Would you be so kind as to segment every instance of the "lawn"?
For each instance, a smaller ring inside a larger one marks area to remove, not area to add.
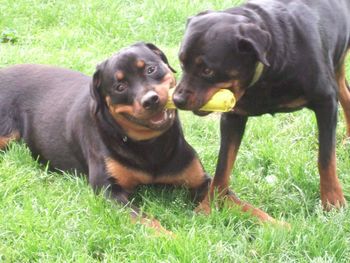
[[[127,209],[117,206],[100,196],[95,196],[83,178],[74,175],[50,172],[46,167],[37,163],[23,144],[14,143],[7,152],[0,152],[0,262],[350,262],[350,209],[325,213],[321,210],[317,164],[317,132],[315,116],[312,112],[304,110],[291,114],[280,114],[250,119],[231,180],[231,186],[241,198],[261,208],[277,218],[291,223],[290,229],[267,225],[260,225],[257,221],[229,208],[215,209],[210,216],[198,215],[193,212],[194,204],[188,201],[189,196],[186,190],[149,187],[141,187],[134,197],[137,204],[160,221],[168,229],[175,233],[174,237],[160,236],[139,224],[132,224],[129,220]],[[217,10],[237,5],[239,1],[159,0],[78,0],[74,1],[52,0],[0,0],[0,43],[0,57],[0,67],[21,63],[51,64],[73,69],[92,75],[97,64],[121,48],[138,41],[153,42],[166,53],[172,66],[181,74],[177,56],[187,17],[208,9]],[[189,113],[180,113],[187,140],[195,147],[207,171],[214,174],[219,144],[219,114],[201,118]],[[345,141],[345,122],[340,110],[337,134],[337,151],[338,173],[343,186],[346,199],[350,201],[350,143]]]

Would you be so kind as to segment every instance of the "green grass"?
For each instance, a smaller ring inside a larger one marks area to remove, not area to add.
[[[275,217],[291,223],[291,230],[260,224],[230,208],[214,209],[209,217],[193,214],[194,204],[188,202],[188,193],[183,189],[170,190],[165,188],[141,187],[134,200],[146,211],[161,221],[164,226],[176,234],[173,238],[155,235],[153,231],[139,224],[130,223],[127,209],[117,206],[100,196],[95,196],[84,179],[70,174],[62,174],[50,172],[31,158],[29,151],[24,145],[13,144],[6,153],[0,153],[0,262],[268,262],[350,262],[350,211],[346,209],[337,212],[323,213],[319,199],[319,178],[317,168],[317,133],[315,117],[312,112],[304,110],[296,113],[250,119],[231,180],[231,185],[241,198],[265,210]],[[53,64],[81,71],[90,75],[94,72],[95,65],[121,48],[137,41],[153,42],[166,52],[171,64],[180,72],[177,54],[187,17],[207,9],[220,9],[235,5],[240,1],[188,1],[148,0],[144,1],[94,0],[61,1],[18,0],[0,0],[0,36],[7,34],[16,41],[0,41],[0,67],[20,63],[34,63]],[[190,113],[180,113],[187,139],[197,150],[207,170],[214,173],[219,143],[218,115],[202,118],[196,117]],[[338,172],[347,200],[350,200],[350,164],[349,143],[342,144],[345,134],[345,122],[340,112],[337,133]],[[272,178],[276,179],[272,183],[267,179]]]

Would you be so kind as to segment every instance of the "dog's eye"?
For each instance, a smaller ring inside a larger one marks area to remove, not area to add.
[[[122,92],[127,89],[127,84],[123,83],[119,83],[115,86],[115,90],[118,92]]]
[[[201,74],[203,76],[209,78],[207,77],[212,77],[214,73],[214,71],[212,69],[208,68],[203,68]]]
[[[146,69],[146,74],[149,75],[153,74],[155,71],[156,73],[157,67],[155,66],[148,66]]]

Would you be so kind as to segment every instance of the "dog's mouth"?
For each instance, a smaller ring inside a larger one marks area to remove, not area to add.
[[[120,114],[125,118],[125,119],[138,125],[149,129],[157,131],[161,131],[166,129],[170,127],[172,125],[175,118],[175,110],[169,109],[163,109],[153,114],[146,118],[138,118],[129,114],[125,113]]]
[[[242,96],[244,94],[244,90],[240,88],[240,84],[238,80],[229,80],[231,81],[221,82],[217,83],[206,88],[205,91],[196,92],[196,89],[189,89],[186,93],[186,89],[181,90],[181,88],[178,93],[174,93],[173,99],[177,107],[184,110],[188,110],[192,111],[196,115],[201,116],[205,116],[211,113],[216,111],[221,112],[226,112],[230,110],[229,98],[227,98],[227,101],[223,101],[222,109],[216,98],[214,104],[212,100],[214,95],[219,92],[225,90],[231,91],[234,97],[234,101],[238,101]],[[222,99],[224,100],[226,99],[221,96],[219,103]],[[231,111],[235,105],[233,103]],[[209,107],[208,103],[211,103]],[[184,86],[186,87],[186,83]]]

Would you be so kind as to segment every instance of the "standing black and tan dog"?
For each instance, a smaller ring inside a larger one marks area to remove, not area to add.
[[[232,112],[223,114],[221,120],[221,145],[216,172],[211,188],[211,195],[214,189],[224,194],[228,188],[230,175],[242,138],[248,117],[261,115],[266,113],[289,112],[306,107],[314,111],[317,119],[319,134],[319,152],[318,165],[320,176],[320,184],[321,198],[324,209],[343,206],[346,202],[336,172],[335,136],[337,117],[338,97],[343,107],[347,124],[347,135],[350,136],[350,94],[349,87],[345,79],[344,59],[350,46],[350,0],[317,0],[313,1],[303,0],[271,0],[261,1],[255,0],[238,7],[216,12],[206,11],[189,19],[179,55],[183,70],[183,76],[174,93],[174,102],[180,108],[194,111],[199,114],[198,109],[220,88],[226,88],[233,91],[238,101]],[[253,213],[263,219],[270,219],[267,214],[246,204],[235,198],[236,202],[246,210],[253,209]],[[208,207],[203,202],[203,208]]]
[[[156,220],[150,220],[139,212],[138,208],[129,204],[128,196],[138,185],[155,183],[177,185],[183,185],[189,188],[198,200],[204,197],[210,183],[210,178],[206,174],[192,147],[185,141],[176,111],[164,109],[168,96],[168,89],[175,86],[175,80],[166,57],[158,48],[151,44],[138,43],[121,51],[99,65],[92,79],[78,72],[42,65],[18,65],[0,70],[0,149],[4,149],[11,140],[23,139],[33,153],[44,162],[48,161],[53,168],[66,171],[73,170],[88,175],[88,181],[95,190],[106,188],[109,197],[124,205],[130,205],[133,219],[141,215],[141,221],[153,227],[164,230]]]

